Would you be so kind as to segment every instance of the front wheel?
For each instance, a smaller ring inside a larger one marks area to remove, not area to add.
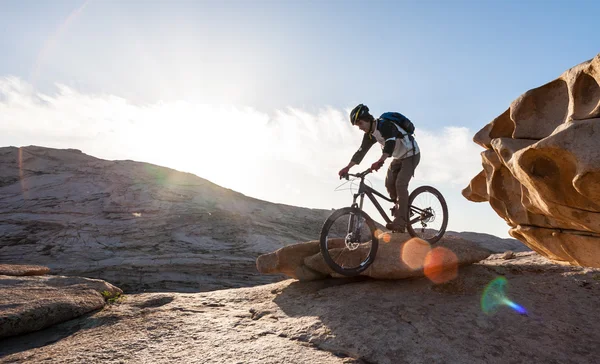
[[[432,244],[440,240],[445,233],[448,222],[448,210],[446,202],[441,193],[433,187],[429,186],[421,186],[414,190],[409,197],[409,222],[407,225],[407,229],[410,235],[414,237],[418,237]]]
[[[322,228],[320,239],[320,248],[325,261],[335,272],[347,276],[354,276],[359,274],[366,269],[373,263],[378,247],[378,239],[376,235],[377,230],[374,221],[363,211],[355,207],[346,207],[333,212],[325,222]]]

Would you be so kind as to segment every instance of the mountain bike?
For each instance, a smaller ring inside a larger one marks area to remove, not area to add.
[[[347,276],[356,276],[373,264],[379,244],[379,236],[384,232],[377,228],[375,221],[363,211],[363,202],[366,195],[387,223],[391,223],[391,219],[385,212],[375,197],[376,196],[393,203],[395,202],[365,183],[365,178],[372,170],[368,169],[358,174],[347,174],[344,178],[354,177],[361,180],[357,191],[354,195],[352,205],[334,211],[325,221],[321,231],[320,240],[320,249],[325,261],[335,272]],[[430,186],[419,186],[409,195],[408,222],[406,227],[410,236],[420,238],[433,245],[440,240],[446,231],[448,220],[448,211],[445,199],[438,190]]]

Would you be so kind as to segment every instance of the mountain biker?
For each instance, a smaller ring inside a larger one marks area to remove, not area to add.
[[[420,150],[414,137],[393,121],[384,117],[386,113],[376,120],[369,112],[367,105],[360,104],[350,112],[350,120],[352,125],[356,126],[365,133],[360,147],[352,157],[347,166],[341,169],[338,173],[341,179],[347,175],[351,167],[360,163],[372,145],[378,142],[382,145],[382,156],[370,166],[373,171],[379,170],[383,165],[386,159],[391,156],[393,159],[389,166],[386,176],[385,185],[391,199],[395,201],[395,207],[391,210],[395,220],[385,226],[389,229],[398,232],[405,232],[408,216],[408,185],[420,160]],[[405,117],[398,113],[401,118]]]

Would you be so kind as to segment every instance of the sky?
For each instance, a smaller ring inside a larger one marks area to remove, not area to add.
[[[430,184],[442,191],[449,205],[449,230],[482,232],[508,238],[508,226],[487,203],[468,202],[460,193],[481,168],[480,147],[471,141],[474,134],[502,112],[522,93],[551,81],[571,67],[594,57],[600,50],[596,16],[600,10],[600,1],[426,1],[111,1],[77,0],[48,2],[7,0],[0,2],[0,146],[38,145],[56,148],[74,148],[103,159],[128,159],[153,163],[191,173],[258,199],[304,207],[333,209],[351,204],[353,186],[337,179],[337,171],[346,165],[359,145],[363,134],[348,122],[348,112],[359,103],[367,104],[375,116],[388,111],[399,111],[414,122],[422,157],[409,188]],[[374,146],[356,171],[365,169],[380,156],[380,149]],[[384,170],[368,177],[371,184],[384,192]],[[374,208],[366,211],[380,221]]]

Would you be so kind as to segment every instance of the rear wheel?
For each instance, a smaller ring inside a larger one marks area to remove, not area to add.
[[[377,230],[374,221],[363,211],[355,207],[346,207],[333,212],[323,225],[320,238],[320,242],[321,252],[326,263],[337,273],[347,276],[354,276],[359,274],[366,269],[373,263],[378,247],[378,239],[376,235]]]
[[[411,236],[420,238],[427,241],[431,244],[435,243],[440,240],[445,233],[448,222],[448,210],[446,202],[441,193],[433,187],[429,186],[420,186],[409,195],[409,222],[407,225],[407,230]]]

